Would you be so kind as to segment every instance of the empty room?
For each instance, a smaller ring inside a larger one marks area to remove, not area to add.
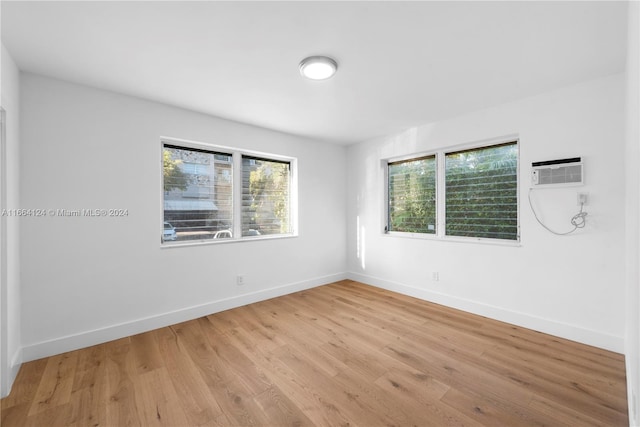
[[[1,1],[0,102],[0,426],[14,426],[640,426],[640,38],[639,1],[255,1]]]

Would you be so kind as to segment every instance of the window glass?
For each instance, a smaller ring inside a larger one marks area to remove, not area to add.
[[[290,163],[247,156],[242,156],[242,236],[251,236],[285,234],[291,232],[290,215]]]
[[[436,230],[436,156],[432,156],[396,162],[388,163],[388,193],[389,197],[388,204],[388,231],[435,234]]]
[[[219,233],[225,230],[233,230],[233,213],[232,168],[231,155],[164,144],[163,149],[164,220],[163,241],[181,241],[210,239],[219,236],[230,237],[230,233]]]
[[[446,153],[445,158],[445,224],[445,235],[450,236],[457,236],[514,240],[518,240],[518,201],[517,197],[518,181],[518,146],[516,142],[468,150]]]

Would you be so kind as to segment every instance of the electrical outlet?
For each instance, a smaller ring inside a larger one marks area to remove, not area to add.
[[[432,272],[432,280],[435,281],[439,281],[439,272]]]
[[[577,193],[577,203],[579,206],[586,205],[587,205],[588,199],[588,193]]]
[[[244,275],[237,275],[237,282],[236,280],[237,286],[241,286],[245,285],[246,280],[246,276]]]

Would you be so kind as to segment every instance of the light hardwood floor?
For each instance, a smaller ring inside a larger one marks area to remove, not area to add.
[[[220,313],[116,341],[23,364],[10,396],[2,400],[1,426],[307,426],[621,426],[628,426],[624,356],[353,282],[343,281]]]

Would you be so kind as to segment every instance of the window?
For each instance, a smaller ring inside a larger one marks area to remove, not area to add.
[[[289,197],[290,191],[290,164],[286,162],[263,159],[246,156],[242,156],[242,236],[281,234],[289,233],[290,229]]]
[[[518,177],[518,149],[516,141],[499,145],[449,153],[445,154],[445,180],[446,186],[445,207],[446,235],[483,238],[518,240],[518,204],[517,199]]]
[[[389,196],[388,225],[388,231],[423,233],[435,234],[436,230],[436,158],[434,154],[426,157],[388,163],[388,192]]]
[[[233,228],[232,202],[233,198],[231,181],[216,179],[223,170],[231,173],[233,165],[229,162],[231,155],[200,149],[163,144],[164,208],[165,240],[187,241],[211,238],[220,230],[228,230]],[[175,230],[173,236],[167,236],[167,223]]]
[[[480,239],[519,240],[518,198],[518,141],[454,151],[441,151],[429,156],[417,156],[413,158],[387,162],[386,180],[387,184],[387,211],[386,232],[394,232],[430,234],[440,238],[456,237]]]
[[[285,159],[278,156],[255,156],[238,150],[214,147],[203,144],[162,142],[163,190],[163,243],[173,242],[239,240],[245,237],[259,238],[265,236],[292,235],[294,222],[291,213],[293,166],[296,159]]]

